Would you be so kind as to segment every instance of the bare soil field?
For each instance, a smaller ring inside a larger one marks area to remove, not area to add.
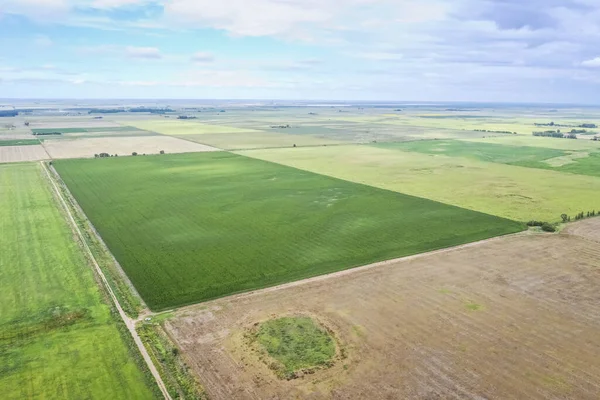
[[[562,398],[595,399],[600,397],[600,317],[597,311],[600,300],[600,246],[592,241],[568,234],[523,234],[419,256],[258,292],[236,296],[182,309],[164,326],[180,349],[212,399],[401,399],[553,399]],[[262,359],[247,347],[244,335],[253,324],[273,317],[297,314],[312,315],[333,331],[346,357],[330,368],[291,381],[279,380]],[[583,235],[600,227],[600,219],[592,219],[571,227]]]
[[[129,155],[133,152],[140,154],[158,154],[162,149],[167,153],[179,153],[213,151],[218,151],[218,149],[208,146],[166,136],[141,136],[139,137],[109,137],[77,139],[67,139],[45,140],[44,146],[51,157],[55,159],[76,158],[93,158],[95,154],[105,152],[110,154]]]
[[[568,225],[563,231],[563,234],[568,234],[584,238],[593,241],[600,242],[600,218],[592,218],[590,219],[584,220],[577,223]]]
[[[26,146],[0,146],[0,163],[20,162],[31,161],[37,161],[51,158],[46,152],[43,146],[39,145],[28,145]]]

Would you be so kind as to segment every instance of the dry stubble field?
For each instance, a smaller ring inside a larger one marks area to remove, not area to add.
[[[105,152],[110,154],[129,155],[133,152],[140,154],[157,154],[161,149],[168,153],[178,153],[212,151],[217,151],[218,149],[208,146],[166,136],[150,136],[146,137],[111,137],[76,139],[66,139],[46,140],[43,145],[53,159],[82,158],[93,158],[95,154]]]
[[[183,309],[164,325],[183,351],[189,363],[213,399],[354,398],[385,399],[411,398],[428,399],[505,399],[514,398],[546,399],[561,398],[598,399],[600,394],[600,317],[597,311],[600,281],[600,244],[597,236],[577,236],[600,229],[600,219],[591,219],[555,235],[527,234],[497,239],[480,244],[394,262],[390,265],[360,270],[285,288],[237,296]],[[244,344],[243,334],[252,324],[274,316],[297,313],[312,315],[333,329],[348,354],[347,358],[330,369],[290,381],[279,380]]]
[[[50,157],[41,145],[28,145],[24,146],[0,146],[0,163],[35,161],[50,159]]]

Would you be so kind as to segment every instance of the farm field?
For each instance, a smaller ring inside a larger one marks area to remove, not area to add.
[[[151,120],[127,120],[127,124],[143,130],[174,136],[187,135],[213,134],[228,133],[241,133],[256,132],[252,129],[231,127],[230,126],[214,125],[206,124],[198,122],[194,122],[177,120],[163,120],[153,119]]]
[[[6,146],[0,146],[0,163],[9,163],[44,160],[51,158],[46,152],[43,146],[38,144],[39,145],[28,145]]]
[[[105,152],[111,154],[126,155],[130,155],[134,152],[141,154],[158,154],[162,149],[167,153],[199,152],[219,150],[208,146],[199,144],[172,137],[164,136],[150,136],[146,137],[112,137],[94,138],[60,139],[54,140],[50,139],[44,140],[44,147],[50,156],[54,159],[77,158],[92,158],[97,154]]]
[[[518,221],[542,220],[557,222],[563,213],[573,216],[579,212],[599,209],[600,178],[486,162],[463,158],[401,151],[362,145],[350,146],[334,146],[310,148],[256,150],[238,152],[244,155],[342,179],[429,199]]]
[[[524,234],[425,255],[293,284],[277,289],[236,296],[182,309],[164,324],[212,399],[312,398],[316,399],[385,398],[446,399],[450,398],[521,399],[546,399],[555,398],[598,399],[600,392],[600,318],[597,313],[600,258],[598,243],[570,235]],[[276,318],[306,314],[330,327],[346,356],[330,368],[293,380],[280,379],[257,354],[247,347],[245,336],[259,322]],[[600,218],[585,220],[595,232],[600,229]]]
[[[495,144],[515,146],[521,146],[540,147],[559,150],[582,151],[600,151],[600,141],[595,141],[584,139],[573,140],[569,139],[562,139],[542,137],[526,136],[516,136],[512,136],[492,137],[480,138],[460,139],[463,141],[478,143]]]
[[[151,309],[160,310],[349,268],[376,261],[423,252],[519,231],[525,227],[520,223],[397,193],[377,189],[224,152],[141,157],[127,157],[98,160],[64,160],[55,162],[55,167]]]
[[[520,162],[535,161],[541,161],[557,157],[567,156],[568,152],[557,150],[544,148],[521,146],[520,147],[497,144],[480,143],[451,140],[436,140],[434,141],[418,141],[376,144],[374,146],[385,149],[393,149],[408,152],[414,152],[427,154],[442,155],[454,157],[463,157],[480,161],[510,164],[515,164]]]
[[[36,139],[10,139],[6,140],[0,139],[0,146],[23,146],[34,145],[38,145],[41,143],[40,140]]]
[[[0,316],[0,384],[3,399],[81,399],[85,398],[146,399],[156,398],[154,384],[135,361],[135,352],[122,337],[118,326],[97,285],[91,268],[83,255],[55,201],[38,163],[0,166],[0,231],[0,277],[0,301],[2,305]]]
[[[518,146],[476,142],[454,141],[418,141],[412,142],[380,144],[376,147],[429,154],[437,154],[455,157],[463,157],[488,162],[492,162],[541,169],[545,169],[576,174],[595,176],[600,176],[600,149],[591,148],[586,151],[558,150],[540,147]]]
[[[270,132],[256,132],[252,133],[232,133],[189,135],[181,136],[174,136],[187,140],[208,145],[227,150],[234,150],[264,148],[291,147],[295,146],[314,146],[338,144],[344,141],[319,138],[311,135],[293,135]]]

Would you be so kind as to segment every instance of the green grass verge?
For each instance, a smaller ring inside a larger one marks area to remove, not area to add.
[[[40,140],[36,139],[16,139],[14,140],[0,140],[0,146],[22,146],[33,145],[37,145],[41,144]]]
[[[68,187],[149,306],[156,310],[188,304],[349,268],[374,262],[451,246],[523,230],[524,226],[519,223],[427,200],[356,184],[224,152],[88,160],[56,160],[55,166]]]
[[[330,366],[336,353],[336,346],[333,337],[309,317],[285,317],[272,320],[261,323],[254,335],[254,339],[258,344],[273,360],[277,361],[269,366],[279,377],[290,379],[295,377],[297,373],[303,370],[310,370]]]
[[[52,176],[60,191],[73,217],[97,263],[102,270],[106,279],[118,300],[125,313],[132,318],[137,318],[142,307],[142,302],[140,298],[134,291],[115,259],[101,239],[81,209],[78,205],[66,186],[54,169],[50,168]]]
[[[136,399],[160,398],[160,393],[123,323],[117,320],[106,300],[105,293],[99,289],[92,270],[82,252],[61,212],[39,163],[0,165],[0,233],[0,278],[0,301],[2,308],[0,315],[0,391],[6,399],[39,398],[81,399],[86,398]]]
[[[208,399],[202,387],[193,376],[191,371],[182,358],[178,348],[170,340],[159,324],[143,323],[137,327],[137,331],[160,374],[166,386],[169,393],[173,399],[199,400]]]

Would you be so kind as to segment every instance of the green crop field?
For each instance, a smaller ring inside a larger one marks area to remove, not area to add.
[[[600,178],[517,166],[486,162],[460,157],[450,157],[443,155],[409,152],[363,145],[349,146],[333,146],[308,148],[256,150],[238,152],[244,155],[338,178],[421,197],[519,221],[539,220],[553,222],[559,221],[562,212],[573,216],[580,212],[600,209]]]
[[[495,144],[450,140],[438,141],[419,141],[396,143],[389,143],[375,144],[376,147],[429,154],[437,154],[458,157],[463,157],[488,162],[511,164],[522,162],[539,161],[567,155],[565,151],[543,148],[523,146],[514,146]]]
[[[558,138],[541,137],[537,137],[530,135],[508,135],[506,136],[481,138],[459,139],[462,141],[478,143],[485,143],[506,145],[515,146],[521,146],[538,147],[561,150],[583,151],[588,150],[600,151],[600,141],[595,141],[584,139],[578,139],[578,140]]]
[[[40,140],[36,139],[15,139],[13,140],[0,140],[0,146],[19,146],[34,145],[38,145],[41,143]]]
[[[137,349],[128,347],[95,281],[91,268],[84,257],[55,201],[39,164],[30,163],[0,166],[0,274],[0,302],[2,309],[0,316],[0,386],[2,399],[155,399],[155,387],[133,358]]]
[[[489,143],[449,140],[451,141],[420,141],[397,143],[388,143],[376,144],[375,147],[431,154],[437,154],[455,157],[462,157],[481,161],[498,163],[577,174],[595,176],[600,176],[600,149],[591,148],[587,151],[560,150],[540,147],[516,146]]]
[[[378,261],[441,248],[523,230],[520,223],[423,199],[352,183],[229,153],[221,152],[89,160],[62,160],[55,163],[57,170],[151,309],[163,309],[341,270]]]

